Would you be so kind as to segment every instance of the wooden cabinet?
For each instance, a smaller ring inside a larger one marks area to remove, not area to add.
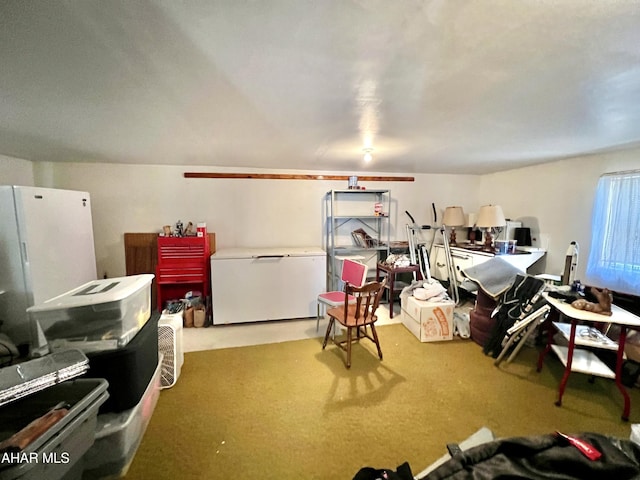
[[[158,233],[125,233],[124,238],[126,273],[127,276],[140,274],[151,273],[155,275],[157,262],[157,243]],[[157,294],[156,279],[154,278],[151,288],[151,306],[157,305]]]

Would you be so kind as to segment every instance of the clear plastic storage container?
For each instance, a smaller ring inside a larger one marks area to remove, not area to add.
[[[138,404],[129,410],[117,413],[107,413],[98,415],[95,433],[95,442],[83,458],[84,464],[83,480],[88,480],[110,478],[119,478],[125,476],[134,458],[155,408],[160,395],[162,354],[160,355],[159,362],[152,378]]]
[[[98,280],[89,282],[70,291],[27,309],[35,334],[39,326],[45,336],[51,349],[55,351],[72,347],[80,349],[85,352],[118,348],[127,344],[150,318],[151,310],[151,283],[154,277],[153,273]]]

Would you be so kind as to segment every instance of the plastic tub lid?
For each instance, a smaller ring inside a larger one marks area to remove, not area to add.
[[[30,360],[0,369],[0,406],[4,405],[47,388],[55,384],[60,383],[83,374],[89,369],[89,360],[82,351],[75,349],[70,349],[62,352],[58,352],[42,357]]]
[[[155,275],[151,274],[142,274],[129,276],[95,280],[84,284],[74,289],[46,301],[41,304],[32,306],[27,309],[27,313],[55,310],[62,308],[70,308],[119,301],[129,297],[141,289],[150,285]]]

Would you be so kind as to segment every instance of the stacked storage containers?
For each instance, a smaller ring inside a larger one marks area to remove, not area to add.
[[[112,410],[98,415],[95,433],[95,442],[83,459],[84,463],[83,480],[94,479],[117,478],[125,476],[134,458],[158,400],[161,386],[160,379],[160,364],[158,364],[145,391],[141,395],[137,404],[131,408],[121,411]]]
[[[107,381],[103,379],[71,379],[87,371],[88,358],[81,352],[74,349],[45,357],[26,361],[0,369],[0,480],[60,479],[73,480],[81,478],[83,467],[82,459],[94,442],[98,411],[107,398]]]
[[[68,405],[68,413],[58,421],[43,434],[31,443],[16,456],[16,462],[1,462],[0,467],[0,480],[34,480],[45,479],[49,480],[79,478],[81,472],[84,468],[83,457],[94,443],[98,409],[108,396],[106,379],[78,379],[65,382],[52,386],[4,407],[0,408],[0,438],[8,438],[48,412],[61,401]]]
[[[160,389],[160,370],[157,326],[159,314],[151,315],[151,291],[152,273],[93,281],[27,310],[34,327],[41,330],[53,352],[73,347],[83,350],[89,361],[88,378],[107,379],[109,398],[100,406],[95,427],[95,442],[83,458],[83,479],[104,478],[116,478],[125,475],[139,445],[158,398]]]

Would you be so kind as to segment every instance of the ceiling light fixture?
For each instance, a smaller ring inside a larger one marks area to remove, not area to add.
[[[363,159],[364,159],[365,162],[370,162],[372,159],[372,149],[370,148],[365,148],[367,149],[363,149],[364,155]]]

